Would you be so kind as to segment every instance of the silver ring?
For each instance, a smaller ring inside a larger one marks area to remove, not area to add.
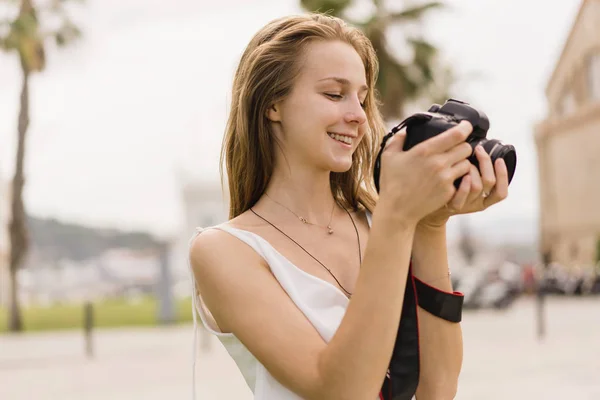
[[[490,194],[489,192],[485,192],[485,190],[482,194],[483,199],[484,198],[487,198]]]

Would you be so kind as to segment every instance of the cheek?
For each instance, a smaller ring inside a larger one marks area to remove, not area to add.
[[[286,140],[290,141],[294,141],[296,136],[304,129],[304,124],[306,123],[306,119],[302,111],[303,106],[300,102],[290,99],[285,104],[282,110],[282,115],[281,126],[283,130],[283,135]]]
[[[327,127],[334,125],[339,121],[340,115],[338,108],[335,103],[319,97],[307,97],[306,101],[290,104],[293,109],[288,110],[289,121],[285,121],[287,126],[295,131],[299,130],[306,134],[326,131]]]
[[[311,147],[320,146],[324,143],[327,130],[334,126],[339,126],[339,122],[343,117],[342,109],[338,103],[334,102],[319,94],[305,93],[301,96],[299,95],[289,99],[285,104],[283,111],[282,127],[284,131],[284,136],[285,140],[298,146],[302,147],[306,145]],[[361,128],[364,132],[365,128]]]
[[[300,124],[304,124],[312,122],[315,119],[319,118],[323,111],[325,104],[317,98],[305,94],[296,96],[289,101],[286,105],[284,111],[285,111],[284,116],[288,121],[288,123]]]
[[[361,142],[366,139],[367,134],[369,131],[369,126],[367,122],[365,122],[359,127],[358,131],[360,142]]]

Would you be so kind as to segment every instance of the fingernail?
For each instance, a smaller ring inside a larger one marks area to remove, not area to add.
[[[484,154],[482,153],[486,151],[484,149],[483,146],[479,145],[478,145],[476,147],[476,151],[477,151],[482,154]]]
[[[470,130],[470,124],[467,120],[463,120],[460,122],[461,130],[466,133],[467,132]]]

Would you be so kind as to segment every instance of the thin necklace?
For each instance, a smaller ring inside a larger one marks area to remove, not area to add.
[[[250,211],[263,220],[272,226],[277,230],[288,238],[298,246],[306,253],[316,261],[329,273],[346,295],[346,296],[351,299],[352,293],[345,289],[343,285],[339,281],[330,269],[327,267],[297,242],[284,232],[276,226],[266,219],[258,214],[250,207]],[[360,237],[357,228],[353,219],[347,209],[344,208],[351,220],[355,230],[358,244],[359,260],[359,267],[362,263],[362,258],[360,241]]]
[[[265,195],[271,200],[276,203],[285,208],[293,214],[302,222],[305,224],[307,224],[322,227],[321,225],[315,224],[310,222],[305,218],[297,214],[293,211],[284,205],[280,203],[272,198],[265,192]],[[328,232],[328,234],[333,234],[334,232],[332,228],[331,229],[331,224],[334,208],[335,210],[335,200],[334,200],[331,213],[329,222],[327,226]]]

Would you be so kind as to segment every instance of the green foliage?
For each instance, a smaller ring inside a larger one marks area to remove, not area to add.
[[[431,10],[444,8],[445,4],[442,2],[433,1],[428,3],[408,8],[403,10],[399,12],[392,12],[388,14],[388,17],[391,22],[399,23],[413,21],[417,21],[421,19],[425,13]]]
[[[316,11],[329,14],[335,16],[341,16],[344,10],[353,3],[353,0],[301,0],[301,5],[304,9],[312,11]]]
[[[65,7],[66,0],[54,0],[39,6],[33,4],[32,0],[11,1],[19,10],[14,19],[10,20],[4,20],[0,22],[0,49],[7,51],[16,51],[19,55],[22,68],[29,72],[42,71],[45,67],[45,40],[51,37],[60,47],[69,44],[81,35],[80,31],[70,18]],[[56,19],[60,22],[57,29],[47,32],[43,31],[40,22],[40,17],[52,19]]]
[[[54,33],[55,42],[56,42],[58,46],[62,47],[67,45],[73,41],[81,36],[81,32],[77,26],[73,24],[69,19],[63,21],[61,28]]]

